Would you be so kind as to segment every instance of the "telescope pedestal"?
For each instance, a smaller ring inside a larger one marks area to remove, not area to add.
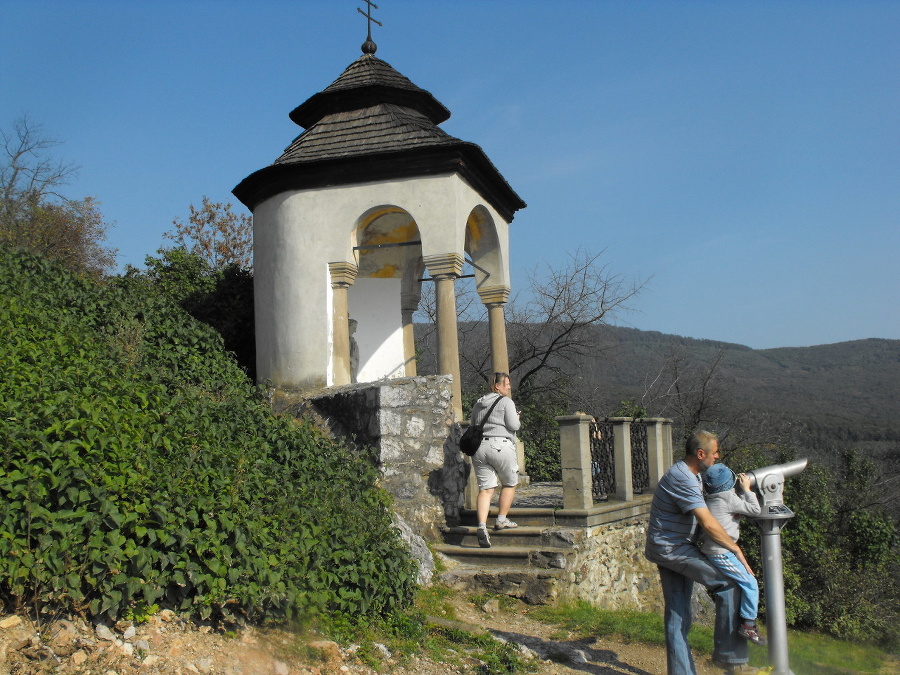
[[[768,641],[768,651],[769,663],[774,667],[770,675],[794,675],[789,666],[781,539],[781,531],[787,520],[794,517],[794,513],[782,505],[763,507],[763,514],[755,521],[761,531],[761,546],[767,615]]]

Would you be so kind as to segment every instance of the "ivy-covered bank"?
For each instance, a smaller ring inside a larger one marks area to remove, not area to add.
[[[192,319],[142,277],[118,278],[99,283],[78,277],[29,254],[0,250],[0,555],[0,598],[6,608],[37,614],[74,613],[98,618],[140,615],[156,605],[204,620],[283,620],[328,611],[373,615],[409,604],[416,570],[390,520],[386,493],[376,487],[377,471],[364,454],[328,439],[314,427],[271,414],[244,373],[223,350],[220,337],[210,328]]]

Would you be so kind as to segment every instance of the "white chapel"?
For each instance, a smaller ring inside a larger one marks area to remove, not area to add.
[[[515,213],[526,206],[478,146],[451,136],[438,127],[451,113],[437,100],[375,55],[376,46],[368,39],[361,55],[332,84],[291,111],[290,119],[304,129],[274,163],[247,176],[232,191],[253,213],[256,345],[258,379],[279,389],[297,391],[417,375],[412,317],[419,304],[422,283],[435,283],[438,345],[437,374],[452,374],[453,409],[461,415],[456,311],[455,280],[471,267],[480,299],[488,307],[491,359],[494,371],[508,371],[504,310],[510,292],[509,229]]]

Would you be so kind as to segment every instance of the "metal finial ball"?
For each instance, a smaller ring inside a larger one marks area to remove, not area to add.
[[[374,55],[377,50],[377,45],[371,39],[367,39],[361,46],[362,52],[364,54]]]

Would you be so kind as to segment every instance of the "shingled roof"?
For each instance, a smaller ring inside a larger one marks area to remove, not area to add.
[[[525,204],[506,182],[478,145],[452,137],[437,126],[450,117],[450,112],[428,92],[418,87],[388,64],[371,54],[363,54],[331,85],[293,110],[290,115],[292,121],[306,128],[273,164],[250,175],[234,188],[233,193],[251,210],[262,201],[284,191],[407,177],[458,173],[508,221]]]

